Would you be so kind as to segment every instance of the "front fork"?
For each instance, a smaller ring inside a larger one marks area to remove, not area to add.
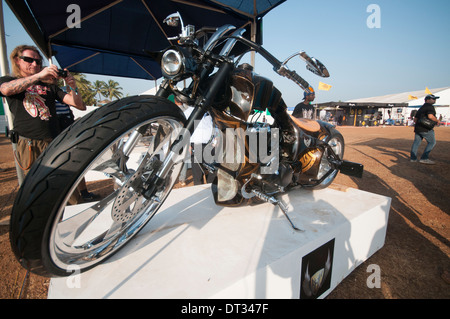
[[[203,98],[199,100],[200,102],[195,105],[195,108],[188,119],[183,129],[180,133],[178,137],[170,147],[169,155],[164,160],[159,169],[147,182],[145,187],[144,196],[149,200],[164,185],[164,181],[171,172],[172,167],[180,160],[180,156],[183,152],[183,148],[189,146],[190,142],[190,138],[203,116],[211,106],[216,96],[226,81],[234,65],[225,61],[219,68]],[[169,89],[168,80],[165,80],[158,91],[156,95],[167,98],[171,93]]]

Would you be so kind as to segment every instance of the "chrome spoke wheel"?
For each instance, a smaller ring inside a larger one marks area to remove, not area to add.
[[[97,263],[118,249],[143,227],[154,215],[172,188],[183,164],[182,159],[175,163],[171,168],[160,187],[149,198],[143,195],[149,182],[169,154],[169,147],[178,136],[182,128],[182,123],[169,117],[159,117],[146,122],[126,132],[116,139],[95,158],[81,174],[61,205],[51,229],[49,244],[49,251],[51,260],[58,268],[68,269],[69,265],[76,265],[83,269]],[[89,190],[96,195],[87,201],[80,200],[78,193],[85,183],[88,184]]]

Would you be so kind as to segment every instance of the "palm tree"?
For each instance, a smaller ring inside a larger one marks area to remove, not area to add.
[[[98,101],[102,100],[101,99],[101,96],[106,94],[106,89],[105,91],[106,85],[107,84],[103,81],[96,80],[93,84],[93,89],[96,95],[98,94]]]
[[[97,103],[97,99],[96,101],[95,94],[96,94],[94,90],[93,89],[86,91],[82,92],[83,101],[84,101],[86,105],[96,105]]]
[[[77,84],[78,89],[83,92],[90,91],[92,86],[90,81],[86,79],[85,75],[82,73],[74,73],[76,72],[72,73],[72,74]]]
[[[90,81],[86,79],[85,75],[82,73],[73,72],[70,74],[72,74],[77,84],[77,87],[79,91],[82,96],[83,100],[86,105],[92,105],[96,104],[95,95],[92,85]],[[60,79],[58,83],[58,86],[63,87],[65,82]]]
[[[106,97],[111,100],[114,98],[119,99],[123,96],[123,95],[122,91],[121,93],[122,87],[120,87],[118,82],[115,81],[110,79],[105,85],[105,93],[107,94],[102,94]]]
[[[86,79],[84,74],[80,73],[75,73],[73,75],[76,81],[78,89],[82,95],[83,100],[86,105],[94,105],[96,104],[95,95],[92,84],[89,80]]]

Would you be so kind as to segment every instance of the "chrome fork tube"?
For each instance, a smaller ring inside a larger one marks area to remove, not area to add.
[[[193,133],[196,127],[195,126],[205,113],[204,109],[197,107],[191,114],[187,121],[186,125],[181,131],[176,141],[171,145],[171,149],[168,155],[165,159],[156,175],[158,178],[164,179],[172,166],[180,159],[176,158],[181,155],[184,147],[189,147],[191,134]]]
[[[206,51],[212,50],[213,48],[217,43],[223,35],[224,35],[231,30],[235,29],[235,27],[231,25],[227,24],[220,27],[217,30],[211,37],[205,45],[203,49]]]
[[[140,136],[141,138],[141,133],[137,130],[135,130],[129,137],[126,143],[124,144],[123,148],[123,152],[125,156],[129,156],[131,152],[134,148],[139,140]]]

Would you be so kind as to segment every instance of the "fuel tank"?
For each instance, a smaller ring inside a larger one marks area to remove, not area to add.
[[[288,158],[292,161],[303,160],[304,155],[316,150],[314,140],[324,140],[330,133],[330,124],[319,121],[295,118],[288,114],[286,105],[279,90],[274,85],[272,81],[253,72],[252,65],[244,64],[234,70],[231,79],[231,101],[228,111],[234,116],[246,122],[254,110],[263,111],[267,109],[281,128],[284,143],[283,144]],[[304,169],[310,165],[302,165]]]
[[[229,107],[229,111],[232,115],[237,117],[246,122],[253,110],[264,111],[268,109],[271,114],[286,108],[286,106],[282,98],[281,92],[274,86],[272,81],[253,72],[250,65],[245,64],[235,69],[235,70],[231,78],[231,104]]]

